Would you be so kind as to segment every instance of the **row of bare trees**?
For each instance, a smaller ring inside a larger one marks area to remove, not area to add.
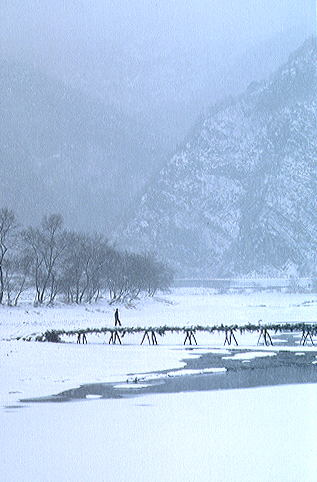
[[[40,226],[23,229],[16,222],[14,212],[6,208],[0,208],[0,304],[6,303],[17,306],[21,294],[26,290],[34,290],[34,300],[36,304],[53,303],[57,296],[70,303],[80,303],[95,300],[107,292],[110,302],[133,300],[141,293],[146,292],[152,296],[159,290],[163,291],[169,288],[173,280],[173,271],[164,263],[151,254],[140,254],[128,252],[121,252],[110,246],[106,238],[98,234],[90,235],[71,231],[64,229],[62,217],[56,213],[43,218]]]

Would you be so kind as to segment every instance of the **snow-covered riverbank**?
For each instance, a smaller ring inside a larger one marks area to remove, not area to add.
[[[0,440],[2,449],[0,482],[47,481],[170,481],[280,481],[288,480],[304,482],[315,481],[317,474],[315,440],[317,426],[312,415],[317,407],[317,385],[311,384],[232,390],[151,395],[115,400],[87,398],[84,402],[24,404],[19,399],[55,394],[88,383],[114,382],[123,383],[132,375],[148,374],[160,370],[177,370],[185,367],[184,359],[196,357],[213,349],[223,350],[223,335],[205,334],[197,336],[198,348],[190,352],[183,346],[183,338],[173,334],[158,339],[159,346],[139,345],[141,336],[133,335],[123,339],[124,345],[109,345],[107,336],[89,336],[87,345],[77,345],[75,338],[61,344],[9,341],[13,337],[54,329],[65,329],[112,326],[114,308],[103,302],[83,307],[65,306],[35,308],[26,301],[18,308],[0,307],[0,404],[1,431]],[[289,321],[315,322],[317,296],[304,294],[261,293],[237,295],[216,295],[206,290],[182,289],[156,299],[140,300],[132,307],[119,308],[123,326],[140,326],[248,323],[257,323],[260,318],[266,323]],[[239,340],[239,348],[248,347],[269,354],[284,349],[304,354],[315,347],[300,347],[298,339],[293,347],[256,347],[257,335],[245,334]],[[237,354],[227,347],[222,356],[230,357]],[[210,376],[222,376],[211,372]]]

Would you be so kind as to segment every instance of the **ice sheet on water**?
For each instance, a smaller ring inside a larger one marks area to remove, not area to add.
[[[225,367],[211,367],[213,368],[197,369],[186,369],[176,370],[170,371],[166,373],[148,374],[140,374],[134,377],[129,377],[128,383],[132,383],[136,384],[140,381],[144,381],[157,380],[167,378],[186,376],[193,376],[202,375],[210,373],[224,373],[227,371]]]
[[[275,356],[276,356],[276,353],[267,351],[266,352],[254,351],[256,352],[252,352],[238,353],[234,355],[230,356],[224,356],[223,359],[230,360],[228,359],[235,360],[249,360],[260,357]]]

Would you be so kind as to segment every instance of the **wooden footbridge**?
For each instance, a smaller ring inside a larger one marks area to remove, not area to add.
[[[77,343],[88,343],[87,335],[92,334],[104,334],[109,335],[109,344],[122,344],[124,336],[127,334],[142,335],[141,346],[145,341],[150,345],[158,345],[158,336],[163,336],[168,333],[176,333],[184,335],[183,345],[197,345],[196,335],[201,332],[213,334],[216,333],[223,333],[224,337],[224,345],[234,345],[238,346],[238,337],[246,333],[256,333],[258,336],[258,345],[262,342],[267,346],[273,346],[271,334],[284,333],[301,333],[300,345],[305,345],[310,342],[314,346],[313,336],[317,336],[317,322],[312,323],[292,322],[273,324],[263,324],[261,319],[257,324],[235,325],[225,325],[181,327],[168,326],[150,327],[112,327],[92,328],[72,330],[48,330],[44,333],[40,334],[34,334],[24,338],[26,340],[61,342],[64,336],[73,336],[77,337]]]

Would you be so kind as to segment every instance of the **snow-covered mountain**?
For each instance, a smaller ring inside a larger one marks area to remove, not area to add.
[[[0,206],[7,206],[15,211],[22,224],[37,222],[47,213],[60,212],[69,226],[78,229],[103,231],[114,227],[133,199],[149,178],[153,169],[166,153],[160,136],[119,111],[67,86],[59,81],[23,64],[13,63],[0,60],[0,155],[1,163],[0,186]],[[140,175],[134,177],[136,170]]]
[[[279,272],[295,265],[300,273],[315,272],[317,264],[317,134],[316,115],[317,111],[316,38],[310,38],[290,56],[289,61],[266,80],[261,82],[253,82],[243,94],[236,98],[232,98],[212,107],[207,116],[195,128],[183,146],[166,164],[151,183],[143,196],[136,214],[129,224],[120,230],[119,237],[132,243],[135,248],[154,250],[169,260],[181,274],[214,276],[258,272]]]

